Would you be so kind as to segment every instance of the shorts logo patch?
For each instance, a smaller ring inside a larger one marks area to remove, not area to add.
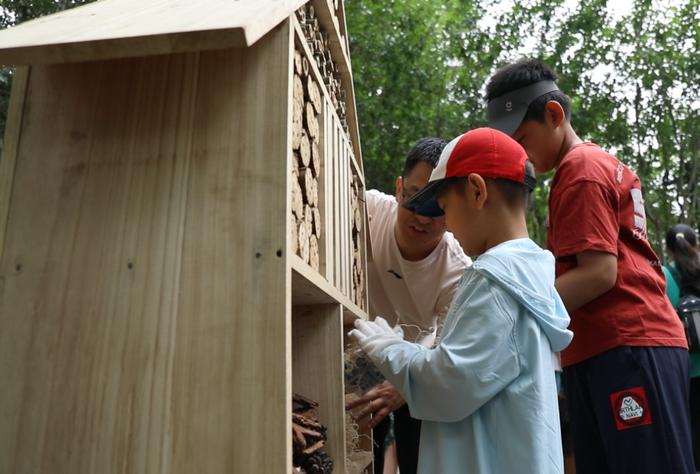
[[[618,431],[635,427],[652,424],[652,418],[646,393],[643,387],[639,386],[614,393],[610,395],[610,399],[616,425]]]

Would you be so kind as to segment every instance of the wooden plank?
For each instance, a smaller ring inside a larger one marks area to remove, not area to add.
[[[290,147],[292,34],[288,21],[283,26],[250,49],[207,53],[202,59],[198,104],[193,150],[200,159],[192,164],[183,260],[181,314],[188,316],[179,322],[177,342],[187,348],[176,355],[173,404],[179,412],[173,462],[179,472],[287,472],[291,464],[291,381],[290,312],[291,286],[286,240],[288,229],[287,193],[290,177],[286,163]]]
[[[342,293],[343,288],[342,271],[343,273],[342,258],[342,234],[341,221],[342,201],[340,177],[341,169],[339,140],[338,129],[335,116],[333,116],[333,150],[334,172],[333,178],[334,182],[334,226],[335,230],[334,243],[335,275],[334,284]]]
[[[241,0],[230,2],[215,0],[199,0],[193,3],[176,0],[102,0],[27,22],[16,27],[0,31],[0,64],[40,64],[82,61],[250,46],[292,14],[305,0]]]
[[[345,458],[345,429],[343,340],[342,307],[338,304],[316,306],[293,306],[292,356],[293,364],[292,373],[293,391],[319,402],[319,417],[322,424],[327,427],[328,440],[326,446],[326,451],[335,463],[334,472],[343,473]]]
[[[341,176],[342,182],[341,186],[342,204],[341,222],[342,228],[342,248],[343,270],[343,280],[344,294],[351,296],[352,279],[351,274],[352,267],[351,262],[352,255],[350,217],[350,201],[349,196],[350,192],[349,175],[349,166],[346,141],[341,127],[338,134],[341,138],[339,142],[341,150]]]
[[[339,123],[338,125],[338,135],[339,139],[338,143],[339,149],[340,185],[339,190],[341,198],[341,205],[339,217],[341,229],[341,263],[342,269],[341,273],[343,293],[349,297],[348,267],[347,254],[348,250],[347,231],[347,205],[346,182],[347,180],[345,163],[346,159],[345,154],[345,150],[343,144],[343,133]]]
[[[320,266],[319,273],[327,279],[328,269],[328,258],[327,260],[328,250],[327,237],[329,230],[327,214],[329,197],[326,188],[327,176],[327,165],[325,161],[325,152],[326,126],[325,100],[321,100],[321,110],[319,115],[320,133],[321,135],[318,147],[319,163],[319,168],[317,171],[317,178],[319,199],[318,208],[320,230],[319,249]]]
[[[366,185],[365,184],[365,180],[363,174],[363,169],[360,163],[358,163],[355,155],[352,150],[352,146],[349,145],[351,149],[349,154],[350,156],[350,163],[352,167],[352,172],[354,176],[358,179],[362,186]]]
[[[341,36],[341,41],[344,37],[344,42],[346,50],[349,50],[349,36],[347,32],[347,26],[345,10],[344,3],[346,3],[342,0],[340,0],[338,9],[336,11],[338,18],[339,28],[339,32]]]
[[[0,266],[5,285],[0,291],[0,379],[8,381],[0,393],[0,446],[0,472],[27,473],[157,472],[168,467],[172,429],[171,389],[180,260],[189,158],[189,142],[196,77],[197,55],[168,58],[32,68],[13,189],[5,251]]]
[[[299,256],[293,255],[290,260],[292,272],[292,305],[310,305],[332,303],[340,303],[343,307],[346,321],[353,321],[358,317],[366,319],[367,317],[365,312],[338,289],[325,280],[302,260]]]
[[[291,284],[286,254],[288,174],[283,163],[288,153],[289,83],[291,33],[288,22],[250,49],[32,68],[10,204],[5,251],[0,262],[0,404],[0,472],[69,474],[98,473],[286,472],[291,464],[290,298]]]
[[[26,91],[29,75],[29,67],[19,67],[14,72],[12,82],[12,90],[7,113],[5,134],[0,162],[0,261],[3,253],[8,216],[17,155],[19,146]]]
[[[368,307],[368,281],[366,269],[368,268],[369,250],[367,243],[368,242],[369,228],[367,222],[367,213],[365,191],[364,184],[360,188],[360,194],[359,199],[362,222],[363,223],[361,231],[358,236],[358,243],[361,253],[362,277],[362,302],[358,305],[366,310]]]
[[[334,204],[335,198],[333,186],[334,164],[332,149],[333,140],[332,115],[329,111],[330,106],[325,98],[324,100],[324,112],[322,117],[324,125],[321,142],[323,151],[322,159],[324,180],[321,189],[322,209],[324,224],[324,232],[322,239],[325,250],[323,258],[325,262],[325,274],[326,278],[331,284],[335,284],[335,273],[334,242],[335,235],[334,220]]]

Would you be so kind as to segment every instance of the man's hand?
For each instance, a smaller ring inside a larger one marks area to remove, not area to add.
[[[386,381],[371,389],[363,396],[346,404],[346,410],[353,410],[359,408],[358,412],[351,412],[354,418],[359,421],[371,415],[372,415],[367,425],[370,429],[374,427],[390,413],[404,405],[405,402],[400,394],[392,384]]]

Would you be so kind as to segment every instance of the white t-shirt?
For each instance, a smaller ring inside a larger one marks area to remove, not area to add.
[[[396,243],[395,232],[396,217],[398,204],[395,198],[375,190],[371,190],[366,193],[367,212],[370,217],[369,222],[372,258],[368,263],[369,314],[371,319],[382,315],[391,325],[402,324],[405,339],[430,346],[435,337],[435,332],[442,324],[457,287],[467,266],[471,265],[471,260],[463,252],[462,248],[451,233],[446,232],[436,248],[425,259],[418,261],[408,261],[403,258]],[[432,336],[418,338],[422,330],[422,336],[432,332]]]

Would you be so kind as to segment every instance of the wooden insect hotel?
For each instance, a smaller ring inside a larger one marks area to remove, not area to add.
[[[354,463],[346,438],[343,369],[344,324],[366,316],[366,235],[363,172],[343,3],[338,0],[289,1],[285,0],[103,0],[0,31],[0,63],[15,67],[0,173],[0,473],[27,474],[277,473],[370,471],[368,462]]]

